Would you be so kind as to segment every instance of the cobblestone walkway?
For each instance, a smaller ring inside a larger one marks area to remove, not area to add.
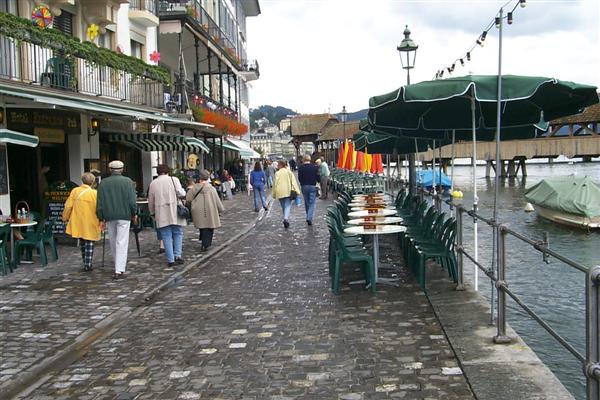
[[[166,268],[166,258],[164,254],[158,255],[158,244],[154,230],[146,229],[140,233],[141,257],[137,253],[132,234],[130,240],[128,270],[129,275],[125,280],[112,281],[113,266],[108,243],[106,242],[105,267],[101,269],[102,249],[101,242],[97,243],[94,256],[94,271],[90,273],[81,272],[82,266],[79,250],[75,246],[59,245],[59,260],[42,269],[36,257],[32,265],[22,265],[14,272],[0,278],[0,384],[16,377],[25,369],[54,354],[86,330],[124,306],[135,304],[139,297],[168,278],[175,270]],[[221,244],[255,219],[251,197],[240,194],[223,203],[227,210],[222,219],[223,227],[215,231],[214,246]],[[191,226],[185,228],[184,257],[188,262],[204,257],[205,253],[199,253],[198,231]]]
[[[279,205],[275,203],[266,219],[240,241],[215,257],[206,266],[194,269],[175,285],[155,298],[152,304],[141,308],[138,315],[106,339],[95,344],[84,357],[53,376],[26,398],[33,399],[225,399],[473,399],[472,394],[426,298],[411,279],[403,274],[401,288],[381,286],[376,296],[356,286],[345,286],[340,296],[330,293],[326,258],[328,234],[322,217],[326,203],[319,201],[315,226],[307,227],[302,209],[294,209],[291,229],[283,230]],[[49,332],[50,336],[30,341],[31,347],[49,339],[60,341],[74,329],[96,316],[108,314],[122,295],[125,302],[137,285],[125,289],[107,280],[108,272],[102,272],[94,279],[101,282],[82,284],[70,274],[44,291],[33,290],[34,283],[14,283],[3,289],[3,319],[19,326],[14,332],[28,332],[35,336]],[[9,362],[19,364],[25,354],[21,339],[6,339],[6,332],[2,339],[11,355]],[[74,281],[79,286],[91,286],[90,292],[69,294]],[[150,277],[160,273],[152,271],[155,260],[149,259],[144,267]],[[391,257],[393,242],[392,238],[382,249]],[[37,349],[31,350],[29,362],[34,362]],[[64,295],[73,297],[70,305]]]

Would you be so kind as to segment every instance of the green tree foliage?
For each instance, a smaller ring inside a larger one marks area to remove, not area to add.
[[[286,107],[278,106],[263,105],[255,109],[250,109],[250,118],[251,128],[257,128],[256,121],[264,117],[268,119],[270,123],[278,125],[281,120],[285,118],[289,115],[297,115],[298,113]]]

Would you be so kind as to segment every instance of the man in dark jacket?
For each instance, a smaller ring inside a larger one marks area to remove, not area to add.
[[[131,179],[122,175],[124,166],[123,162],[117,160],[109,162],[109,168],[111,171],[111,176],[102,180],[98,188],[97,195],[97,203],[96,214],[100,220],[106,222],[111,251],[115,265],[115,270],[114,279],[118,279],[123,277],[126,270],[128,246],[129,244],[129,233],[131,218],[136,214],[136,195],[134,187],[135,185]]]
[[[311,163],[311,155],[305,155],[303,164],[298,169],[298,179],[301,186],[301,190],[303,195],[306,213],[306,221],[308,225],[312,225],[312,221],[314,213],[317,192],[316,188],[317,180],[318,168],[315,164]]]

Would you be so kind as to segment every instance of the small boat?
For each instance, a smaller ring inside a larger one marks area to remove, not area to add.
[[[430,189],[433,185],[434,176],[433,175],[433,170],[422,170],[418,172],[417,179],[417,185]],[[451,179],[445,174],[440,170],[438,168],[435,172],[435,183],[436,187],[440,187],[444,189],[448,189],[452,186]]]
[[[600,229],[600,188],[590,177],[570,175],[548,178],[541,181],[527,190],[524,195],[527,201],[533,204],[538,214],[542,217],[560,224],[587,229]]]

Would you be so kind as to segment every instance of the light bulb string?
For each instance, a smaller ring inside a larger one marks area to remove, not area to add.
[[[510,16],[509,24],[512,24],[512,15],[518,6],[525,7],[526,0],[509,0],[500,8],[492,20],[485,27],[472,46],[466,51],[462,57],[459,57],[450,63],[450,66],[441,69],[437,71],[434,78],[435,80],[443,78],[445,71],[449,75],[454,72],[457,63],[460,63],[460,66],[464,66],[466,62],[471,61],[472,54],[475,49],[479,47],[482,47],[488,33],[494,25],[495,26],[500,19],[499,15],[501,10],[506,8],[510,3],[514,1],[514,4],[511,10],[506,14],[502,15],[501,19],[509,19],[509,14]]]

